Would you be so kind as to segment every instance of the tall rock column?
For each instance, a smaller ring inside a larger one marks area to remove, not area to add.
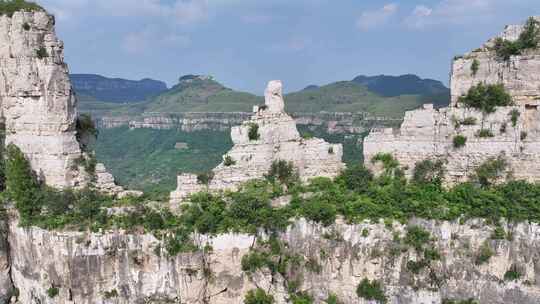
[[[10,16],[0,16],[0,110],[6,126],[6,144],[12,143],[18,146],[30,161],[33,169],[48,185],[59,188],[78,186],[78,171],[72,169],[75,160],[81,157],[81,150],[76,138],[76,101],[68,75],[68,66],[64,63],[63,44],[57,37],[54,30],[55,18],[44,11],[17,12]]]

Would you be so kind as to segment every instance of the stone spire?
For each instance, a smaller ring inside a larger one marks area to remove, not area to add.
[[[203,185],[198,182],[196,176],[191,174],[183,174],[178,177],[178,189],[171,193],[171,202],[176,205],[191,194],[205,189],[214,190],[234,189],[249,180],[263,178],[270,168],[274,161],[283,160],[292,162],[297,170],[301,179],[305,181],[314,177],[335,177],[344,167],[342,160],[342,144],[330,144],[319,138],[303,139],[297,130],[295,121],[284,110],[284,102],[282,94],[282,82],[278,81],[270,81],[265,92],[265,107],[255,107],[255,112],[251,119],[238,126],[232,128],[231,135],[234,146],[224,157],[224,162],[211,171],[213,178],[208,185]]]
[[[282,82],[279,80],[274,80],[269,82],[265,91],[265,104],[267,107],[269,112],[274,113],[283,113],[285,109],[282,90]]]

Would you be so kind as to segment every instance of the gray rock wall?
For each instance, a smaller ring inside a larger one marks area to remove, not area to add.
[[[312,295],[317,303],[323,303],[329,293],[336,294],[343,303],[370,303],[357,297],[356,287],[363,278],[380,280],[389,303],[398,304],[441,303],[443,299],[476,299],[482,304],[537,304],[540,297],[540,226],[523,224],[505,227],[513,236],[513,240],[491,240],[493,230],[479,221],[470,221],[466,224],[414,221],[409,224],[423,226],[434,239],[433,246],[441,255],[441,259],[415,274],[407,269],[407,262],[420,259],[413,248],[399,247],[394,238],[405,236],[406,226],[395,224],[390,229],[383,224],[369,224],[349,225],[342,223],[326,228],[299,220],[279,238],[288,244],[290,253],[300,255],[304,261],[313,260],[321,267],[318,272],[302,266],[294,276],[301,279],[299,289]],[[229,234],[211,238],[195,236],[200,244],[212,244],[213,252],[205,255],[199,252],[168,257],[157,239],[148,234],[128,234],[122,231],[101,233],[69,232],[48,232],[37,228],[27,229],[20,228],[12,221],[9,232],[13,281],[19,292],[19,303],[31,304],[74,303],[183,303],[242,304],[247,291],[259,287],[274,295],[277,304],[286,303],[287,293],[283,284],[284,278],[277,274],[273,278],[268,270],[262,270],[250,275],[242,272],[240,263],[243,255],[247,254],[254,243],[254,236]],[[488,245],[495,254],[486,264],[476,265],[475,259],[481,247]],[[504,281],[504,274],[513,267],[519,268],[523,275],[516,281]],[[46,292],[52,286],[58,288],[59,295],[51,299]]]

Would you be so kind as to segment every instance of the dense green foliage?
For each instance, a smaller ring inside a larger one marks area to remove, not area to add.
[[[36,55],[39,59],[43,59],[44,58],[49,57],[49,55],[46,49],[47,48],[41,47],[40,48],[36,50]]]
[[[471,176],[471,180],[476,183],[483,187],[488,187],[492,185],[501,179],[506,171],[508,164],[506,160],[503,156],[500,156],[496,158],[491,158],[486,161],[476,168],[473,175]]]
[[[259,288],[255,289],[257,290],[250,290],[246,295],[244,302],[244,304],[273,304],[275,301],[272,295],[268,295],[263,289]]]
[[[518,265],[512,265],[510,269],[509,270],[505,272],[504,277],[505,281],[514,281],[518,280],[523,276],[522,271],[516,266]]]
[[[471,65],[472,76],[476,76],[476,75],[478,71],[480,66],[480,62],[476,59],[474,59]]]
[[[485,85],[481,83],[477,85],[470,88],[466,95],[460,97],[457,101],[468,107],[471,107],[482,111],[485,113],[490,113],[494,112],[496,107],[501,106],[508,106],[513,104],[511,96],[507,93],[503,85],[499,84],[495,85]]]
[[[15,12],[20,11],[43,11],[44,9],[36,3],[23,0],[0,0],[0,16],[5,15],[11,17]]]
[[[260,139],[259,128],[258,124],[254,123],[252,123],[249,125],[248,136],[249,140],[251,141],[255,141]]]
[[[512,126],[515,127],[516,127],[518,120],[520,116],[520,114],[519,110],[515,109],[513,109],[509,114],[511,118]]]
[[[105,164],[108,169],[113,173],[119,183],[133,189],[140,189],[150,193],[156,193],[161,196],[165,196],[176,187],[176,177],[178,173],[194,173],[207,172],[216,166],[223,160],[222,156],[233,146],[228,132],[208,131],[186,132],[175,130],[130,129],[126,127],[120,128],[102,129],[95,148],[98,161]],[[175,148],[176,143],[186,143],[189,147],[180,150]]]
[[[532,17],[527,20],[527,21],[522,32],[516,41],[512,41],[506,40],[502,38],[497,38],[495,41],[494,49],[498,57],[503,60],[509,60],[511,56],[517,55],[521,55],[524,50],[537,48],[540,41],[540,24]]]
[[[272,163],[270,168],[268,172],[265,177],[272,182],[278,181],[279,182],[286,185],[291,185],[299,180],[299,176],[297,170],[294,166],[294,162],[288,162],[284,160],[277,160]]]
[[[453,139],[453,147],[457,149],[458,149],[465,146],[467,141],[467,137],[466,137],[462,135],[456,135]]]
[[[417,183],[428,183],[440,185],[442,183],[445,173],[444,162],[441,160],[437,160],[435,161],[428,159],[417,163],[413,171],[413,176],[412,180]]]
[[[53,298],[56,297],[59,293],[59,289],[56,287],[50,287],[47,291],[47,293],[49,297],[49,298]]]
[[[371,281],[367,279],[363,279],[357,288],[357,295],[362,298],[372,301],[373,300],[379,303],[386,303],[387,299],[385,295],[380,282],[375,280]]]
[[[474,117],[468,117],[464,119],[459,123],[462,125],[476,125],[477,123],[477,119]]]
[[[482,138],[494,137],[494,136],[493,132],[489,129],[481,129],[477,132],[476,136]]]

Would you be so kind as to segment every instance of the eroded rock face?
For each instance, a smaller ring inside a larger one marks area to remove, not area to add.
[[[416,274],[407,269],[407,261],[418,261],[420,257],[413,248],[397,247],[394,234],[404,238],[406,226],[394,224],[392,229],[385,228],[384,224],[369,224],[349,225],[341,223],[325,228],[300,220],[287,231],[279,236],[280,240],[287,243],[289,252],[301,256],[304,261],[311,260],[321,267],[319,272],[303,266],[295,276],[301,278],[299,289],[312,295],[317,303],[322,303],[331,292],[345,303],[369,303],[356,295],[356,288],[363,278],[380,280],[389,303],[402,304],[441,303],[443,299],[475,299],[484,304],[537,304],[540,297],[540,226],[522,224],[505,227],[514,237],[512,241],[491,239],[492,229],[477,220],[463,225],[447,222],[413,221],[409,225],[421,225],[436,239],[432,247],[440,253],[441,258]],[[214,250],[208,254],[198,252],[169,257],[163,249],[163,244],[151,235],[114,232],[101,234],[78,232],[48,232],[37,228],[27,229],[19,228],[14,221],[9,230],[13,282],[20,292],[19,303],[31,304],[74,303],[80,304],[115,303],[186,303],[241,304],[248,290],[261,287],[274,296],[277,304],[286,303],[288,297],[281,274],[272,275],[266,268],[249,275],[241,270],[241,260],[254,243],[254,236],[229,234],[211,238],[200,236],[195,238],[200,245],[210,243]],[[485,264],[476,265],[475,260],[482,246],[489,246],[495,254]],[[504,281],[505,272],[513,268],[521,270],[522,275],[517,281]],[[59,294],[54,299],[47,296],[47,290],[53,286],[59,289]]]
[[[75,135],[75,123],[77,115],[76,104],[68,75],[68,70],[63,57],[63,44],[56,36],[54,29],[54,17],[38,10],[37,12],[16,12],[12,17],[0,16],[0,106],[6,127],[6,144],[13,143],[19,147],[27,157],[38,174],[49,185],[60,188],[76,186],[78,173],[71,169],[75,160],[81,157],[81,151]]]
[[[457,105],[457,101],[459,97],[467,93],[471,87],[480,83],[491,84],[503,84],[506,89],[510,94],[516,104],[527,104],[532,103],[537,104],[540,99],[540,49],[533,49],[525,50],[523,54],[518,56],[513,56],[507,61],[497,58],[495,51],[491,49],[494,45],[495,39],[491,39],[480,48],[453,61],[451,77],[451,87],[452,105]],[[505,28],[504,32],[498,36],[504,39],[511,41],[517,40],[523,29],[523,25],[510,25]],[[472,69],[474,60],[478,63],[478,69],[476,73]],[[540,22],[540,16],[534,18]]]
[[[381,169],[370,161],[379,153],[391,153],[406,169],[407,174],[411,176],[416,163],[428,159],[434,160],[439,159],[445,161],[446,179],[449,184],[466,181],[478,166],[491,158],[503,156],[509,164],[508,170],[515,178],[536,181],[540,180],[540,144],[539,123],[540,113],[538,107],[540,96],[540,49],[527,50],[522,56],[512,56],[508,62],[498,58],[490,48],[495,44],[493,38],[481,48],[455,60],[452,69],[452,103],[450,107],[437,110],[430,105],[425,105],[423,109],[407,112],[400,130],[382,129],[373,130],[364,141],[364,157],[366,165],[376,170]],[[498,107],[494,113],[482,113],[476,110],[464,108],[457,103],[458,98],[466,93],[470,88],[478,83],[503,84],[513,99],[515,106],[509,107]],[[518,38],[524,26],[510,26],[499,36],[512,41]],[[462,147],[454,147],[453,141],[456,136],[466,136],[466,144]],[[479,63],[478,70],[475,75],[471,67],[475,59]]]
[[[275,160],[292,161],[302,180],[320,176],[327,177],[336,177],[345,166],[341,161],[343,152],[341,144],[330,144],[321,139],[302,139],[298,131],[294,119],[284,112],[284,102],[282,98],[281,81],[271,81],[265,93],[266,98],[264,106],[255,108],[255,114],[241,125],[232,128],[231,135],[234,146],[224,157],[224,162],[213,170],[213,178],[207,186],[198,183],[196,176],[187,174],[178,177],[178,189],[171,194],[172,205],[177,205],[188,195],[202,190],[207,187],[212,190],[234,189],[241,184],[253,179],[262,178],[268,171]]]

